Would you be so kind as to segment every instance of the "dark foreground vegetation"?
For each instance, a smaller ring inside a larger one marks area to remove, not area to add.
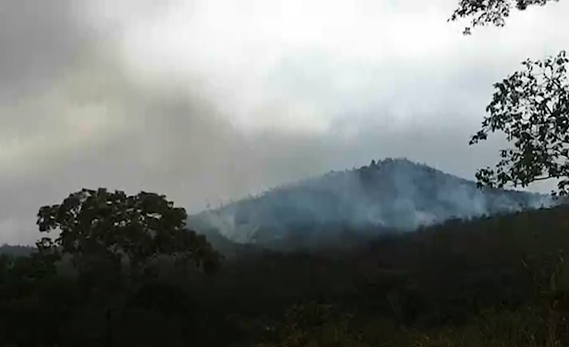
[[[224,260],[201,238],[193,233],[177,234],[177,217],[184,217],[183,210],[175,208],[161,196],[144,193],[132,197],[100,190],[76,193],[59,205],[40,209],[38,224],[43,232],[59,226],[60,238],[51,242],[41,239],[34,253],[28,255],[20,248],[20,255],[3,254],[0,259],[0,345],[31,346],[545,346],[569,345],[569,262],[565,261],[565,250],[569,249],[569,207],[563,206],[465,222],[454,220],[410,233],[385,236],[357,249],[280,253],[259,250]],[[114,261],[116,254],[129,254],[128,261]],[[160,224],[165,232],[151,233]]]
[[[563,206],[465,222],[456,220],[402,235],[384,236],[366,245],[349,248],[329,247],[321,251],[281,253],[250,249],[225,261],[204,238],[186,228],[187,213],[157,194],[143,193],[133,196],[101,190],[76,192],[58,205],[42,207],[37,215],[40,232],[57,231],[56,238],[40,238],[33,253],[21,248],[14,253],[0,255],[0,346],[224,346],[293,347],[341,346],[494,347],[548,347],[569,345],[569,265],[565,252],[569,246],[569,207]],[[534,181],[556,178],[560,195],[569,195],[569,86],[566,66],[569,61],[564,51],[544,61],[525,61],[526,71],[515,73],[498,84],[481,129],[471,140],[472,144],[485,140],[490,132],[503,131],[514,147],[500,152],[501,160],[495,167],[478,170],[478,184],[502,188],[507,183],[523,187]],[[487,23],[503,26],[514,4],[505,0],[488,1],[462,0],[450,20],[471,16],[472,21],[465,31]],[[554,0],[515,0],[515,8],[522,11]],[[535,70],[545,71],[536,77]]]

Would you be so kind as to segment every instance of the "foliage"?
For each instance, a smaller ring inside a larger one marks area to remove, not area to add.
[[[123,333],[117,333],[114,326],[117,320],[123,322],[135,312],[137,320],[146,317],[155,324],[163,317],[186,322],[173,327],[178,330],[178,336],[171,330],[163,329],[179,340],[179,334],[193,331],[186,325],[194,321],[188,319],[192,313],[192,302],[190,294],[178,286],[158,281],[160,261],[166,260],[180,276],[189,276],[187,262],[192,262],[207,274],[217,270],[222,256],[203,237],[185,227],[187,216],[184,209],[176,207],[162,195],[143,192],[131,197],[120,191],[112,193],[103,188],[96,190],[84,189],[70,195],[61,204],[40,207],[37,223],[41,233],[60,231],[56,238],[43,237],[36,244],[36,251],[28,255],[0,254],[0,326],[0,345],[8,342],[31,346],[56,342],[66,345],[90,344],[97,345],[121,340]],[[153,341],[151,332],[144,339],[157,343],[164,342],[164,335]],[[79,272],[61,271],[67,269],[70,262]]]
[[[491,114],[484,118],[481,129],[470,140],[471,145],[487,139],[489,132],[503,131],[508,141],[513,144],[513,148],[505,148],[500,151],[501,159],[494,170],[489,167],[478,170],[476,174],[479,186],[503,187],[507,184],[524,187],[533,182],[550,179],[558,179],[558,188],[552,195],[567,195],[569,184],[569,138],[566,133],[569,128],[569,86],[567,82],[567,70],[566,65],[569,61],[564,50],[556,56],[548,57],[542,61],[527,59],[523,64],[526,70],[516,72],[499,83],[493,84],[496,90],[490,103],[485,110]],[[512,3],[508,0],[459,0],[459,6],[448,21],[455,21],[459,18],[472,17],[471,26],[465,28],[464,34],[470,34],[473,27],[491,23],[500,27],[505,25],[505,20],[510,14]],[[543,6],[557,0],[515,0],[515,8],[522,11],[531,6],[539,5]]]
[[[496,170],[489,168],[479,170],[476,175],[480,185],[495,187],[503,187],[508,184],[525,187],[533,182],[548,179],[559,179],[557,194],[566,195],[569,184],[569,94],[569,85],[567,77],[567,66],[569,60],[566,56],[566,52],[562,51],[557,56],[548,58],[543,61],[534,61],[528,60],[523,63],[525,71],[515,73],[494,86],[496,91],[491,102],[486,109],[490,115],[484,118],[481,130],[471,138],[470,145],[487,139],[489,132],[504,131],[509,142],[513,143],[513,147],[501,150],[501,159]]]
[[[562,324],[551,327],[540,324],[539,315],[530,307],[514,311],[486,311],[468,324],[463,326],[455,327],[443,327],[435,329],[422,330],[412,329],[400,329],[384,320],[369,320],[365,324],[360,319],[364,317],[348,316],[341,319],[336,318],[328,320],[326,324],[315,325],[302,329],[296,328],[293,322],[283,319],[278,328],[287,333],[283,336],[273,341],[263,341],[254,346],[259,347],[293,347],[316,346],[359,347],[384,346],[401,347],[405,346],[428,347],[478,347],[482,346],[499,347],[509,346],[532,347],[552,347],[565,345],[557,329],[563,328]]]
[[[49,258],[47,252],[27,256],[1,255],[0,262],[0,345],[37,346],[99,346],[103,345],[172,346],[427,346],[554,346],[569,342],[567,270],[564,250],[569,249],[569,240],[566,235],[569,206],[464,221],[452,220],[440,225],[422,228],[412,233],[384,235],[370,243],[350,249],[328,249],[282,253],[269,251],[246,252],[226,261],[213,277],[199,271],[189,274],[177,265],[175,259],[165,256],[156,257],[153,262],[154,276],[142,278],[138,281],[108,281],[107,269],[101,265],[94,267],[95,276],[86,283],[85,277],[56,271],[72,261],[72,257]]]
[[[252,199],[244,199],[219,209],[193,216],[189,223],[208,235],[208,239],[219,249],[225,251],[232,249],[218,239],[220,233],[233,240],[248,241],[268,248],[281,250],[345,247],[364,243],[381,233],[383,228],[386,232],[396,229],[411,231],[421,224],[438,223],[453,217],[468,218],[485,214],[496,214],[537,207],[542,203],[549,203],[542,195],[512,190],[478,190],[475,182],[454,176],[433,168],[404,159],[388,158],[357,169],[316,177],[277,189]],[[349,234],[345,231],[356,231],[359,235]]]
[[[103,188],[96,190],[85,189],[69,195],[61,204],[41,207],[37,215],[40,232],[48,233],[55,229],[60,230],[60,235],[54,240],[44,237],[36,244],[41,253],[59,253],[72,255],[77,267],[87,272],[89,267],[110,263],[115,268],[121,267],[124,260],[128,260],[133,274],[139,274],[159,255],[174,256],[182,262],[192,261],[207,271],[215,270],[219,262],[219,256],[202,235],[198,235],[193,231],[186,229],[187,214],[183,208],[176,207],[163,196],[153,193],[142,192],[133,196],[128,196],[122,191],[110,192]]]
[[[455,21],[461,18],[471,18],[471,24],[464,28],[463,35],[470,35],[473,28],[479,26],[483,26],[487,24],[492,24],[496,26],[501,27],[505,25],[505,21],[509,16],[513,7],[518,10],[523,11],[532,6],[538,5],[543,6],[553,1],[560,1],[558,0],[515,0],[515,5],[513,6],[512,1],[508,0],[460,0],[457,8],[449,19],[449,21]]]

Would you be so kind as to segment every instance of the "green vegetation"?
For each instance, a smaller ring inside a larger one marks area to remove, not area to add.
[[[254,198],[243,199],[217,209],[207,211],[191,217],[188,224],[208,236],[208,240],[218,249],[227,252],[231,247],[222,240],[224,236],[230,239],[251,242],[272,249],[282,251],[301,248],[306,249],[329,247],[339,244],[360,243],[381,234],[383,229],[396,229],[404,231],[412,231],[420,225],[440,223],[450,218],[468,218],[514,212],[534,208],[549,207],[556,203],[550,196],[516,190],[496,189],[478,189],[476,183],[403,158],[387,158],[353,170],[330,173],[271,190]],[[358,235],[345,231],[359,231]]]
[[[280,347],[339,346],[351,347],[384,346],[439,347],[443,346],[548,347],[569,345],[569,263],[565,257],[569,246],[569,205],[465,221],[455,219],[410,233],[392,233],[362,246],[358,240],[351,248],[304,251],[278,252],[245,247],[225,261],[204,238],[186,228],[187,213],[160,195],[143,192],[133,197],[120,192],[85,190],[69,195],[61,204],[39,208],[38,221],[40,232],[58,231],[58,237],[41,237],[31,255],[22,247],[17,254],[0,254],[0,346],[237,346]],[[478,172],[479,185],[524,185],[546,178],[560,178],[559,193],[566,194],[568,172],[568,91],[564,64],[569,63],[563,53],[544,62],[526,62],[527,72],[517,73],[499,83],[481,130],[472,141],[484,140],[489,132],[504,131],[515,148],[504,150],[496,172],[489,168]],[[473,16],[472,26],[488,23],[503,25],[512,5],[507,0],[462,0],[452,19]],[[529,5],[546,4],[548,0],[518,0],[515,7],[524,11]],[[536,66],[540,71],[541,81],[533,73]]]
[[[513,147],[500,150],[501,158],[495,169],[487,168],[479,170],[476,175],[481,185],[503,187],[507,184],[524,187],[533,182],[551,179],[558,179],[558,188],[553,194],[567,195],[569,186],[569,85],[567,75],[567,65],[569,61],[565,51],[561,51],[557,56],[535,61],[528,60],[523,63],[526,71],[516,72],[503,81],[494,85],[496,92],[486,110],[491,114],[483,119],[481,130],[470,140],[471,145],[487,138],[490,132],[503,131]]]
[[[569,85],[567,75],[567,66],[569,60],[566,56],[566,51],[562,50],[555,56],[551,56],[541,60],[526,59],[523,63],[526,71],[518,71],[499,82],[494,84],[495,91],[491,101],[485,109],[490,114],[483,119],[481,128],[470,140],[471,145],[487,139],[490,133],[503,132],[511,146],[500,150],[501,160],[493,167],[480,168],[476,174],[479,186],[502,187],[509,185],[525,187],[534,182],[553,179],[557,181],[557,190],[552,191],[553,196],[565,196],[569,194],[569,106]],[[522,12],[535,5],[544,6],[558,0],[460,0],[457,8],[448,21],[456,21],[463,18],[470,18],[471,22],[464,30],[464,35],[469,35],[474,27],[492,24],[498,27],[504,27],[513,7]]]
[[[448,21],[456,21],[463,18],[470,18],[470,25],[465,27],[463,33],[470,36],[473,28],[490,24],[494,25],[498,27],[502,27],[506,24],[506,20],[510,15],[513,8],[519,11],[524,11],[533,6],[544,6],[552,2],[557,2],[560,0],[459,0],[458,8],[454,12]]]
[[[135,343],[139,337],[155,344],[169,343],[165,336],[178,342],[195,327],[191,318],[193,304],[185,288],[169,282],[161,268],[167,268],[178,274],[175,278],[183,279],[194,273],[209,275],[218,269],[222,257],[206,242],[205,237],[185,228],[187,214],[183,208],[177,208],[163,196],[144,192],[131,197],[120,191],[109,192],[105,189],[92,190],[84,189],[71,195],[60,204],[41,207],[37,215],[40,232],[47,233],[56,230],[60,233],[56,238],[42,237],[36,244],[36,251],[30,255],[1,255],[0,263],[0,345],[15,344],[19,346],[60,345],[112,345],[120,340],[122,345]],[[136,332],[142,327],[168,334],[157,340]],[[180,331],[169,333],[170,319],[178,323],[173,325]]]
[[[60,236],[51,241],[41,238],[36,251],[30,255],[1,255],[0,264],[0,345],[35,346],[181,346],[558,346],[568,342],[569,266],[564,253],[568,248],[569,206],[563,206],[469,221],[454,220],[411,233],[387,235],[358,248],[282,253],[259,250],[247,252],[225,261],[200,237],[189,231],[183,234],[185,213],[162,196],[146,193],[128,196],[121,192],[110,193],[102,189],[97,191],[85,190],[71,195],[62,204],[39,209],[38,224],[42,232],[58,227]],[[210,261],[218,266],[202,266]]]

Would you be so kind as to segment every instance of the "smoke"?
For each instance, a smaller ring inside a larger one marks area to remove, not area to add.
[[[210,210],[190,218],[190,225],[206,233],[215,231],[232,240],[239,243],[255,242],[267,245],[285,238],[304,237],[308,240],[315,240],[316,233],[322,242],[322,237],[332,239],[341,231],[355,232],[361,235],[377,234],[390,230],[412,231],[420,226],[436,224],[451,218],[471,219],[477,217],[553,206],[553,201],[550,196],[510,190],[479,190],[475,183],[405,159],[387,159],[356,170],[331,173],[274,189],[259,196],[236,202],[215,210]]]
[[[160,192],[193,214],[204,209],[208,202],[215,204],[323,172],[365,163],[372,157],[402,156],[428,162],[462,177],[470,177],[475,169],[494,162],[503,143],[490,141],[476,148],[467,147],[468,136],[477,129],[494,81],[515,70],[523,58],[556,51],[566,44],[568,30],[556,30],[567,24],[561,9],[513,19],[504,30],[483,32],[467,40],[445,19],[456,4],[449,0],[435,10],[431,2],[381,3],[374,1],[247,1],[175,0],[71,1],[0,0],[0,121],[0,242],[32,244],[38,237],[35,215],[40,206],[59,202],[70,193],[84,187],[118,189],[134,194],[142,190]],[[246,241],[264,234],[271,239],[314,224],[364,228],[368,225],[418,224],[435,222],[447,207],[433,210],[423,206],[421,190],[413,192],[405,178],[383,179],[384,184],[363,184],[359,173],[344,172],[305,182],[308,188],[295,185],[260,196],[246,204],[215,211],[211,224],[233,238]],[[482,199],[476,211],[486,208]]]

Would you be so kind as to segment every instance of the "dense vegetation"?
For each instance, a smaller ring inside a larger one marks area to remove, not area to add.
[[[439,223],[450,218],[469,218],[517,211],[551,205],[551,197],[519,191],[487,188],[483,190],[477,188],[476,182],[454,176],[428,166],[400,158],[396,159],[388,158],[357,169],[331,173],[273,189],[259,196],[241,200],[218,209],[207,211],[190,217],[189,225],[209,236],[218,238],[212,243],[217,247],[224,247],[216,241],[221,237],[236,241],[249,242],[276,249],[281,249],[302,246],[310,248],[336,243],[346,229],[355,232],[351,237],[375,237],[388,230],[396,229],[411,231],[421,225]]]
[[[569,245],[569,205],[470,220],[453,219],[409,233],[386,233],[371,242],[353,241],[350,247],[324,247],[307,251],[278,252],[237,245],[219,238],[232,252],[233,258],[224,260],[205,238],[186,228],[187,214],[163,196],[143,192],[132,197],[120,192],[85,190],[70,195],[61,204],[41,207],[37,216],[40,232],[59,231],[57,238],[41,237],[32,253],[25,247],[2,247],[0,258],[0,346],[228,346],[301,347],[314,346],[496,346],[548,347],[569,345],[569,265],[565,253]],[[478,171],[479,186],[527,185],[539,179],[559,179],[558,194],[567,194],[569,170],[568,89],[565,66],[569,61],[563,52],[553,59],[526,63],[527,73],[517,73],[494,86],[498,89],[490,105],[481,130],[472,138],[473,144],[495,131],[504,131],[516,147],[503,150],[497,168]],[[502,26],[513,4],[506,0],[487,1],[461,0],[451,19],[472,17],[471,27],[491,23]],[[544,5],[551,0],[515,0],[519,11],[534,5]],[[355,235],[350,224],[339,228],[345,245]],[[552,72],[539,82],[532,73],[534,68]],[[323,196],[320,202],[325,205],[330,196]]]
[[[422,228],[413,233],[384,235],[370,243],[352,248],[282,253],[258,249],[224,261],[211,272],[201,271],[202,267],[180,267],[165,246],[142,273],[122,264],[120,271],[104,261],[78,262],[80,253],[63,253],[62,243],[55,247],[62,256],[40,249],[30,256],[2,255],[0,266],[0,345],[35,346],[116,346],[127,345],[150,346],[383,346],[556,346],[567,340],[566,308],[569,304],[564,295],[569,294],[569,263],[565,263],[563,250],[568,249],[569,206],[471,220],[450,220],[441,225]],[[63,203],[57,208],[39,210],[45,220],[62,213]],[[162,202],[158,195],[138,195],[149,197]],[[90,196],[110,194],[102,190]]]

